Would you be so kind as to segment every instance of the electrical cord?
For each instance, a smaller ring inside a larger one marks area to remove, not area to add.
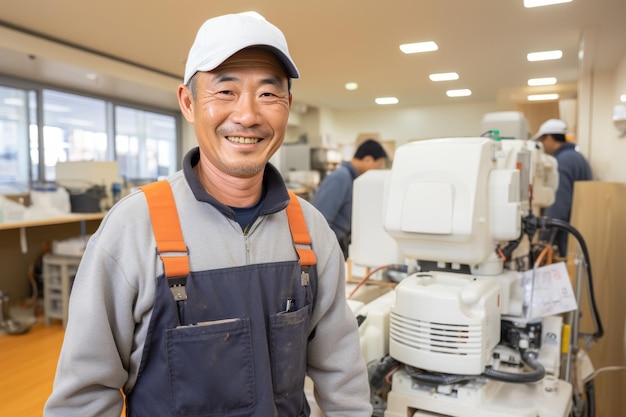
[[[522,352],[522,359],[533,371],[520,373],[518,372],[505,372],[496,370],[488,366],[480,376],[487,378],[503,382],[516,383],[530,383],[537,382],[543,379],[546,373],[545,369],[538,361],[536,352],[527,349]],[[429,372],[406,365],[404,367],[406,373],[412,378],[420,382],[431,384],[444,385],[449,385],[472,380],[478,377],[475,375],[464,375],[437,373]]]
[[[361,286],[367,282],[372,275],[382,270],[388,269],[391,266],[387,265],[382,265],[372,270],[363,278],[361,280],[352,290],[349,294],[347,298],[350,299],[357,291]]]
[[[383,270],[386,270],[403,273],[407,273],[408,269],[407,265],[392,264],[386,265],[379,266],[370,271],[366,276],[359,281],[355,288],[353,288],[347,297],[349,299],[355,294],[360,287],[364,284],[376,273]],[[387,280],[390,282],[400,282],[395,280]]]
[[[584,387],[587,400],[587,404],[586,415],[588,417],[595,417],[595,385],[593,380],[591,380],[586,382]]]
[[[533,370],[530,372],[516,373],[504,372],[496,370],[488,366],[483,374],[485,377],[503,382],[524,383],[528,383],[537,382],[544,378],[545,374],[545,369],[538,361],[536,352],[529,350],[524,350],[522,353],[522,360]]]
[[[538,218],[531,215],[524,219],[524,224],[528,235],[531,240],[538,227],[543,229],[550,228],[561,229],[573,236],[576,240],[582,253],[585,271],[589,302],[591,309],[591,315],[595,328],[595,332],[590,336],[593,341],[603,336],[604,332],[595,297],[590,259],[589,253],[584,239],[577,229],[572,226],[567,222],[562,220],[545,217]],[[593,378],[596,376],[596,372],[584,380],[584,387],[586,402],[580,402],[581,407],[574,407],[571,414],[577,416],[584,411],[586,417],[595,417],[595,390]],[[544,255],[551,259],[552,255],[551,249],[546,249],[553,246],[549,244],[542,250],[535,263],[535,267],[541,265]],[[580,413],[575,413],[577,409]],[[576,400],[577,396],[573,398]]]
[[[580,232],[568,223],[562,220],[543,217],[527,216],[524,220],[525,227],[528,227],[532,234],[538,229],[556,228],[561,229],[573,235],[577,241],[581,250],[584,260],[587,281],[588,295],[591,308],[591,315],[595,328],[595,332],[591,335],[595,339],[601,338],[604,332],[595,297],[590,259],[586,244]]]
[[[557,219],[548,219],[551,226],[564,230],[573,235],[579,244],[584,257],[587,281],[587,286],[589,299],[592,312],[592,317],[596,330],[592,335],[595,340],[602,337],[604,333],[603,327],[595,298],[595,293],[593,284],[592,273],[590,262],[590,258],[586,244],[582,236],[577,229],[576,229],[567,222]]]
[[[548,265],[552,263],[553,258],[554,254],[554,250],[552,246],[546,245],[541,251],[537,257],[534,267],[537,268],[543,265],[544,263],[544,258],[546,258],[545,264]]]
[[[464,375],[448,374],[428,372],[405,364],[404,368],[405,372],[412,378],[420,382],[431,384],[448,385],[472,380],[478,377],[475,375]]]

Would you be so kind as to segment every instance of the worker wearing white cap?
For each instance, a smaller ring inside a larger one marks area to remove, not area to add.
[[[75,278],[66,333],[53,390],[44,410],[44,416],[82,416],[119,417],[126,398],[127,416],[297,417],[311,414],[304,389],[306,374],[314,381],[316,402],[326,417],[370,417],[372,413],[367,370],[361,355],[357,322],[347,304],[345,293],[344,259],[336,238],[323,216],[308,202],[289,194],[280,173],[268,161],[283,142],[292,101],[290,79],[300,77],[281,31],[256,13],[223,15],[204,22],[190,51],[178,97],[182,114],[194,127],[199,146],[186,153],[182,170],[121,200],[111,209],[89,242]],[[157,237],[163,230],[166,235],[180,227],[186,250],[171,254],[173,241]],[[152,207],[175,209],[178,215],[158,216]],[[154,191],[171,190],[175,204],[163,195]],[[184,273],[170,275],[171,267]]]
[[[554,203],[545,209],[543,214],[548,217],[569,222],[570,219],[574,185],[576,181],[592,180],[592,173],[589,163],[579,151],[574,143],[567,141],[567,125],[564,121],[557,119],[549,119],[541,125],[533,140],[540,142],[547,153],[555,157],[558,167],[559,180]],[[557,246],[561,257],[565,257],[567,253],[567,233],[561,230],[555,231],[548,234],[543,234],[542,239],[549,240]]]

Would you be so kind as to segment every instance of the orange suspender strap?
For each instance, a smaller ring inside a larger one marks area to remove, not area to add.
[[[139,187],[145,194],[148,204],[153,230],[157,244],[157,251],[164,265],[165,274],[169,281],[172,292],[177,300],[187,298],[184,289],[184,281],[180,281],[180,278],[186,278],[190,271],[188,255],[188,250],[184,242],[177,211],[171,188],[166,180],[163,180]],[[287,207],[287,213],[289,225],[292,234],[292,238],[302,266],[311,266],[316,264],[316,257],[314,252],[311,248],[312,241],[308,232],[305,219],[297,195],[289,191],[290,201]]]
[[[298,197],[291,191],[289,190],[290,202],[286,209],[290,228],[297,253],[300,259],[301,266],[311,266],[316,264],[316,256],[314,252],[311,248],[312,241],[308,231],[306,223]]]
[[[174,298],[178,301],[186,299],[185,285],[186,279],[190,272],[188,250],[184,242],[174,198],[170,185],[165,179],[139,187],[145,194],[148,204],[152,226],[157,245],[157,253],[163,262],[165,274]]]

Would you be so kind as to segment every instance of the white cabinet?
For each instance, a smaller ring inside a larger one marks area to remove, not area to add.
[[[61,319],[64,328],[67,323],[69,298],[74,278],[80,262],[81,258],[76,256],[69,256],[48,254],[43,257],[43,283],[44,319],[46,324],[50,325],[52,319]]]

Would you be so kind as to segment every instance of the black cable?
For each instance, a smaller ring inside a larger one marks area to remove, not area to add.
[[[442,385],[449,385],[465,381],[469,381],[477,378],[477,375],[462,375],[438,373],[425,371],[405,365],[404,369],[411,378],[424,383]]]
[[[376,361],[370,362],[367,367],[369,379],[370,387],[372,391],[378,391],[383,389],[388,384],[385,380],[386,375],[393,370],[393,368],[399,365],[399,363],[389,355],[386,356]]]
[[[522,351],[522,360],[533,370],[530,372],[505,372],[496,370],[490,367],[486,368],[484,373],[479,376],[503,382],[516,383],[530,383],[537,382],[544,378],[545,374],[545,368],[536,360],[537,356],[536,352],[529,350]],[[424,383],[442,385],[449,385],[472,380],[477,378],[477,375],[462,375],[438,373],[428,372],[405,365],[404,369],[411,378]]]
[[[526,350],[522,352],[522,360],[533,370],[530,372],[516,373],[504,372],[496,370],[490,367],[487,368],[483,374],[485,377],[503,382],[522,383],[528,383],[537,382],[544,378],[546,372],[544,367],[536,360],[537,355],[535,351]]]
[[[595,389],[594,380],[592,379],[585,383],[585,392],[587,400],[587,417],[595,417]]]
[[[567,222],[559,219],[554,219],[546,218],[546,225],[558,228],[566,231],[575,237],[579,244],[585,260],[585,264],[587,280],[588,293],[594,324],[596,328],[596,332],[592,335],[595,340],[603,336],[604,332],[595,297],[589,253],[584,239],[577,229],[576,229]]]
[[[565,221],[558,219],[554,219],[547,217],[537,217],[530,215],[523,219],[524,227],[531,241],[537,229],[545,229],[553,227],[564,230],[574,236],[578,243],[581,249],[585,263],[588,293],[589,300],[591,308],[591,314],[596,330],[592,335],[595,340],[603,336],[604,332],[595,297],[590,259],[587,247],[583,237],[578,230]]]
[[[519,237],[516,239],[508,242],[507,246],[504,247],[500,249],[505,258],[504,260],[505,262],[509,260],[511,255],[515,249],[519,246],[524,236],[524,232],[521,228]]]

